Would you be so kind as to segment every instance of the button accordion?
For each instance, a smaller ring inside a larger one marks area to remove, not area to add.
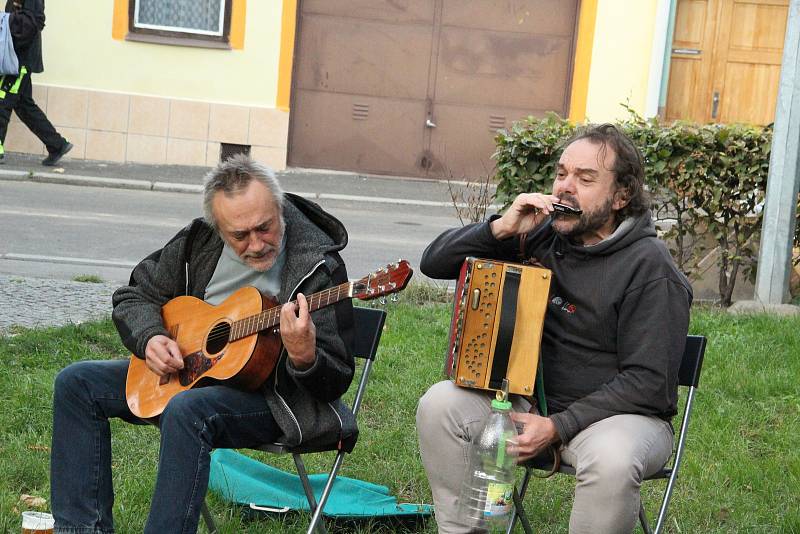
[[[550,270],[539,267],[468,257],[464,263],[456,286],[449,345],[445,363],[445,374],[459,386],[496,391],[501,390],[503,378],[508,380],[508,392],[528,396],[533,393],[538,364],[543,326],[552,275]]]

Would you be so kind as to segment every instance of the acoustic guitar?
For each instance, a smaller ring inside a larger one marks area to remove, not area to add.
[[[188,389],[223,382],[241,389],[255,390],[267,379],[278,361],[282,348],[279,329],[281,305],[275,299],[262,295],[255,287],[242,287],[218,305],[214,306],[192,296],[178,296],[162,306],[162,320],[171,337],[177,342],[184,357],[184,368],[177,372],[159,377],[147,367],[145,360],[132,355],[126,381],[127,403],[134,414],[142,418],[149,418],[159,415],[173,396]],[[407,260],[398,260],[354,282],[349,282],[306,296],[310,312],[349,298],[370,300],[398,292],[405,288],[413,272]]]

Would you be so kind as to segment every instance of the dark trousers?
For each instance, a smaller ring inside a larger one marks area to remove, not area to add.
[[[33,100],[31,77],[26,68],[21,67],[20,76],[5,75],[0,78],[0,116],[0,154],[4,153],[3,145],[5,140],[12,110],[16,112],[21,121],[42,141],[50,154],[58,152],[67,141],[59,134],[43,112]]]
[[[130,423],[145,423],[131,413],[126,401],[125,389],[128,364],[127,360],[85,361],[72,364],[61,371],[55,379],[53,406],[53,429],[51,455],[51,507],[56,520],[55,533],[94,534],[114,532],[112,509],[113,502],[110,418],[119,418]],[[210,454],[213,448],[245,448],[273,442],[281,433],[261,393],[240,391],[221,384],[182,391],[171,399],[159,419],[161,438],[157,477],[149,514],[143,533],[148,534],[196,534],[210,472]]]

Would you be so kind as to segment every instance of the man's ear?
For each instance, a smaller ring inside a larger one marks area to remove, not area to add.
[[[627,188],[618,188],[615,192],[613,198],[612,208],[616,211],[623,209],[629,202],[629,192]]]

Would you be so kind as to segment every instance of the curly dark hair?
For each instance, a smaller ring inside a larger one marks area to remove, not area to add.
[[[644,168],[643,159],[639,151],[630,139],[614,125],[606,123],[598,125],[587,125],[578,129],[573,137],[564,144],[564,149],[575,142],[584,139],[594,144],[601,146],[598,157],[600,164],[604,161],[606,152],[609,147],[614,151],[615,157],[611,170],[614,174],[617,191],[621,192],[627,200],[626,205],[617,212],[617,219],[621,220],[628,217],[640,215],[648,210],[650,206],[649,196],[644,187]]]

